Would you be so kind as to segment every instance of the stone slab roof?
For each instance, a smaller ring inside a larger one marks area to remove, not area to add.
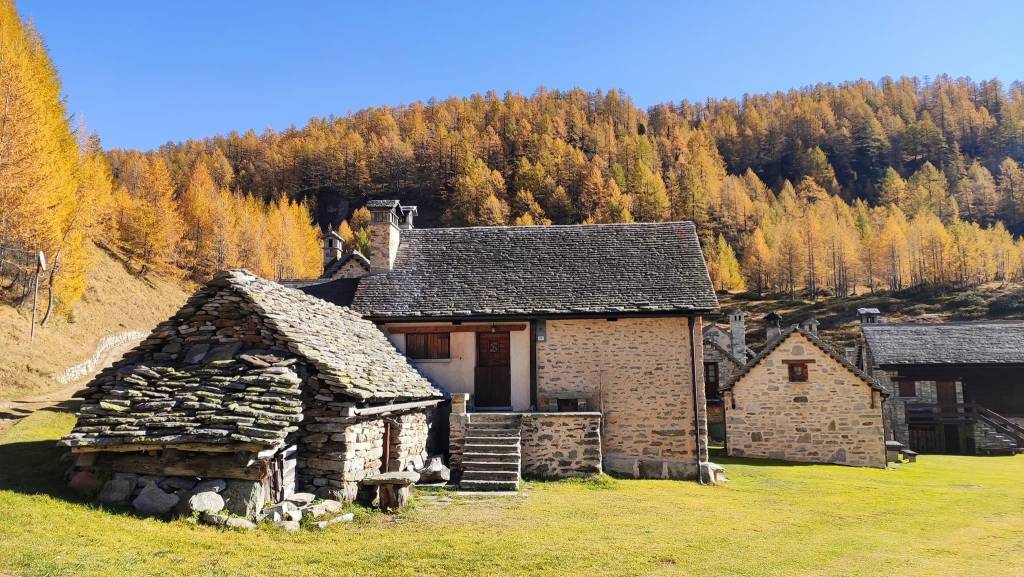
[[[302,389],[304,367],[316,368],[316,376],[332,389],[356,402],[415,400],[441,397],[441,393],[416,371],[373,324],[352,311],[242,271],[224,271],[196,293],[170,320],[160,324],[146,340],[90,382],[77,424],[62,443],[71,447],[140,444],[166,445],[244,443],[266,446],[278,446],[302,419]]]
[[[397,318],[548,315],[589,313],[602,314],[635,313],[706,312],[719,308],[693,223],[687,222],[666,223],[417,229],[403,231],[393,270],[361,278],[352,307],[374,319]]]
[[[888,323],[866,324],[861,327],[865,341],[877,366],[951,364],[1024,364],[1024,321],[981,321],[976,322],[922,323]]]
[[[766,358],[794,333],[801,335],[828,355],[841,365],[861,379],[874,389],[881,392],[883,396],[888,396],[886,389],[872,377],[854,365],[841,353],[812,333],[794,325],[783,331],[779,336],[770,342],[726,384],[719,390],[729,390],[757,365]]]

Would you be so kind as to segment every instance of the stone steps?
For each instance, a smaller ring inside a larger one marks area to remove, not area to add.
[[[502,481],[468,480],[465,480],[460,483],[460,488],[464,490],[477,491],[518,491],[518,482]]]
[[[521,463],[520,419],[517,415],[501,414],[473,413],[471,421],[466,430],[460,488],[464,490],[483,491],[516,491],[519,487]]]

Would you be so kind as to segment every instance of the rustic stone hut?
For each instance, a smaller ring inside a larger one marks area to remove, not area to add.
[[[875,380],[853,365],[842,355],[807,330],[793,326],[767,345],[723,390],[726,412],[727,451],[729,455],[806,462],[818,462],[885,468],[885,454],[882,405],[887,393]]]
[[[343,500],[354,499],[359,481],[371,473],[423,465],[431,408],[440,402],[441,393],[416,371],[375,326],[351,311],[243,271],[224,271],[196,293],[174,316],[157,326],[146,340],[90,383],[74,429],[61,442],[75,453],[75,477],[100,480],[117,475],[151,481],[165,491],[184,491],[200,481],[227,480],[232,512],[252,517],[266,501],[278,502],[300,489]]]

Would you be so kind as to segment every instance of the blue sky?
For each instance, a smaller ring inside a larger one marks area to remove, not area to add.
[[[1024,2],[823,1],[813,2],[509,2],[306,2],[300,1],[188,2],[19,0],[20,15],[34,19],[62,75],[71,113],[82,116],[108,147],[152,148],[164,142],[240,130],[301,126],[313,115],[344,114],[364,107],[464,95],[490,90],[531,93],[536,87],[623,88],[638,105],[787,89],[817,83],[886,76],[947,74],[976,78],[1024,79]]]

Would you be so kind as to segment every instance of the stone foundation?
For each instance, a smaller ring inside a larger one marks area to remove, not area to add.
[[[528,413],[522,415],[521,441],[522,445],[522,474],[527,477],[546,479],[556,479],[597,475],[602,472],[602,458],[600,428],[601,424],[601,413]]]

